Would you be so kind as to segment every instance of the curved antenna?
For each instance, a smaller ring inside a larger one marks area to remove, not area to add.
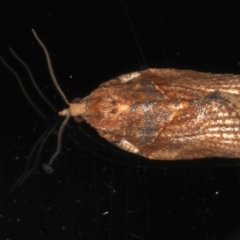
[[[56,157],[59,155],[61,149],[62,141],[62,137],[63,131],[70,117],[70,113],[69,112],[66,116],[66,117],[63,122],[59,130],[57,142],[57,147],[56,151],[52,157],[51,158],[49,162],[49,165],[51,165]]]
[[[42,92],[36,82],[31,71],[30,70],[28,66],[23,60],[23,59],[20,58],[12,48],[9,49],[10,51],[13,55],[24,67],[28,73],[29,76],[32,82],[32,83],[39,94],[42,98],[49,106],[54,112],[57,112],[56,109],[51,103],[48,99]]]
[[[39,37],[38,36],[34,29],[32,29],[33,34],[35,38],[38,42],[42,48],[45,54],[48,66],[49,71],[51,76],[51,78],[55,86],[63,99],[67,105],[70,105],[70,103],[67,99],[65,95],[61,89],[58,83],[56,78],[52,67],[50,55],[46,47]],[[54,154],[51,158],[49,162],[49,166],[50,166],[59,154],[61,149],[62,141],[62,137],[63,131],[71,115],[70,116],[70,112],[67,108],[64,113],[66,117],[63,122],[59,130],[57,142],[57,148]]]
[[[0,61],[2,61],[2,62],[7,69],[14,75],[18,82],[22,91],[25,96],[25,97],[29,103],[41,117],[45,120],[47,119],[47,118],[44,113],[42,113],[39,109],[34,103],[27,92],[22,83],[22,80],[21,79],[14,69],[10,67],[10,66],[0,55]]]
[[[58,83],[53,70],[50,56],[48,51],[46,47],[42,41],[40,39],[34,29],[32,29],[33,34],[35,38],[38,42],[42,48],[45,54],[48,66],[48,67],[51,77],[52,80],[59,93],[66,104],[69,105],[70,103],[67,99],[65,95],[61,89]]]

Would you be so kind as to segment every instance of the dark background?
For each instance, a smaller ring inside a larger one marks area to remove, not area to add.
[[[42,150],[39,159],[36,152],[32,159],[32,166],[38,158],[41,162],[34,172],[21,187],[16,187],[11,194],[8,193],[14,183],[23,172],[29,155],[35,143],[46,130],[50,130],[54,124],[63,120],[47,106],[35,91],[24,68],[9,52],[10,46],[27,62],[40,88],[59,110],[66,107],[50,80],[43,53],[31,32],[31,28],[35,29],[50,51],[54,69],[61,87],[69,100],[77,96],[84,97],[104,82],[118,75],[148,67],[170,67],[222,73],[240,73],[240,26],[239,7],[228,2],[213,4],[196,1],[177,1],[165,0],[161,1],[145,0],[125,1],[118,0],[50,1],[23,1],[10,1],[6,4],[0,3],[0,55],[17,71],[32,99],[46,116],[47,120],[42,119],[26,101],[14,76],[0,63],[1,88],[0,93],[0,206],[0,234],[2,240],[29,239],[81,239],[85,240],[106,239],[149,239],[240,240],[240,188],[239,161],[212,159],[197,161],[183,161],[177,162],[153,161],[122,151],[99,137],[95,131],[85,123],[78,124],[71,120],[64,133],[62,150],[60,155],[53,165],[54,173],[48,174],[42,169],[42,163],[47,163],[56,149],[56,131],[50,136]]]

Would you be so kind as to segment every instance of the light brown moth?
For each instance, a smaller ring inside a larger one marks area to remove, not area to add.
[[[69,103],[62,91],[58,88],[69,108],[59,112],[60,116],[66,116],[65,124],[70,116],[84,118],[90,125],[96,129],[100,136],[124,150],[150,159],[161,160],[172,160],[195,159],[213,157],[224,157],[235,158],[240,157],[240,137],[239,133],[240,127],[240,75],[206,73],[188,70],[168,69],[150,69],[121,75],[102,84],[88,96],[75,103]],[[34,35],[44,50],[47,58],[52,79],[58,85],[52,69],[49,52],[33,30]],[[57,153],[50,159],[50,165],[57,154]]]
[[[148,69],[121,75],[102,84],[88,96],[73,103],[69,103],[59,86],[53,72],[49,55],[45,46],[33,30],[33,34],[42,47],[46,55],[49,69],[53,80],[64,100],[70,107],[58,113],[62,116],[67,116],[60,130],[57,151],[49,162],[50,166],[60,151],[62,131],[70,116],[82,118],[98,131],[99,135],[120,148],[129,152],[143,156],[149,159],[162,160],[172,160],[195,159],[211,157],[224,157],[235,158],[240,157],[240,137],[239,133],[240,127],[240,75],[206,73],[188,70],[168,69]]]
[[[196,159],[210,157],[226,157],[235,158],[240,157],[240,137],[239,133],[240,127],[240,105],[239,101],[240,97],[240,76],[229,74],[216,74],[206,73],[188,70],[168,69],[146,69],[146,70],[124,74],[102,84],[88,96],[78,103],[71,103],[68,108],[58,114],[63,116],[69,114],[72,116],[80,115],[98,131],[99,135],[121,148],[127,151],[144,156],[149,159],[166,160]]]

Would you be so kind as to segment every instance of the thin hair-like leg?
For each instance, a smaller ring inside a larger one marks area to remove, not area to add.
[[[46,142],[46,141],[50,135],[55,129],[57,125],[57,122],[51,129],[48,133],[45,131],[38,140],[33,147],[28,157],[28,159],[23,173],[13,185],[10,190],[9,193],[11,194],[16,187],[16,186],[20,185],[19,186],[23,184],[26,179],[27,178],[33,173],[37,166],[39,162],[40,158],[40,154],[44,145]],[[38,151],[36,160],[34,165],[29,171],[29,166],[35,152],[40,142],[42,142],[40,146]]]
[[[13,55],[24,67],[28,73],[29,76],[31,80],[33,85],[39,94],[42,98],[47,104],[54,112],[57,112],[56,108],[53,105],[48,99],[42,92],[39,87],[34,78],[33,75],[28,66],[23,60],[23,59],[20,58],[12,48],[10,48],[10,50]]]
[[[34,165],[26,174],[22,179],[19,185],[20,187],[28,177],[34,172],[37,167],[40,160],[40,155],[45,144],[48,138],[52,133],[55,129],[58,123],[56,123],[52,128],[47,135],[43,140],[38,150],[35,163]]]
[[[47,118],[44,113],[39,110],[39,109],[34,103],[27,92],[22,83],[22,80],[21,79],[14,69],[0,56],[0,59],[7,69],[14,75],[18,82],[23,93],[25,97],[29,103],[40,116],[45,120],[47,119]]]
[[[46,135],[47,133],[47,131],[45,131],[35,144],[32,149],[28,157],[27,163],[25,167],[24,172],[22,174],[18,179],[13,185],[9,191],[10,195],[12,193],[16,186],[18,186],[21,181],[26,174],[29,168],[29,164],[36,149],[39,144]]]

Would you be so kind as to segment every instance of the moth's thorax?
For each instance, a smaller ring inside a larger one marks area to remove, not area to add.
[[[119,141],[119,138],[128,136],[128,137],[132,138],[141,136],[141,138],[148,138],[154,135],[155,127],[161,128],[165,121],[171,118],[172,113],[166,106],[166,99],[155,84],[149,81],[141,80],[143,81],[131,81],[124,84],[114,79],[110,85],[102,85],[88,96],[86,118],[93,126],[103,133],[111,134],[115,141]],[[152,119],[155,112],[160,116],[156,122],[156,126],[152,126]],[[149,126],[149,132],[145,131],[145,126]]]

